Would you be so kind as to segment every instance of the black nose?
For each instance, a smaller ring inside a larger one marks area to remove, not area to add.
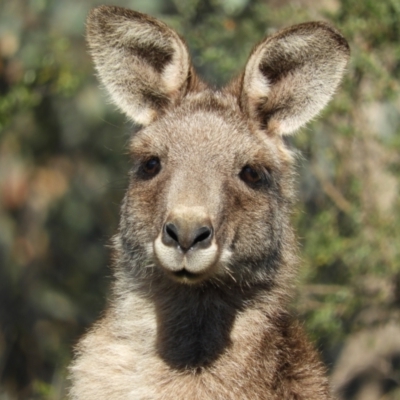
[[[165,245],[178,247],[185,252],[190,249],[199,248],[206,248],[210,246],[213,235],[213,229],[211,225],[208,221],[199,221],[188,219],[176,218],[172,221],[167,221],[164,225],[163,229],[162,240]]]

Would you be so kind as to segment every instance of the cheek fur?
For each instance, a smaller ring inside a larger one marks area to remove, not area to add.
[[[158,179],[151,181],[138,181],[132,180],[126,196],[126,200],[124,206],[124,212],[127,216],[129,223],[131,233],[144,232],[146,237],[137,238],[144,244],[154,241],[159,234],[165,217],[164,192],[166,184],[166,180]]]
[[[278,248],[282,234],[282,224],[285,224],[287,217],[287,210],[280,198],[272,193],[262,193],[250,190],[242,191],[232,188],[228,197],[230,201],[227,207],[230,217],[225,219],[225,230],[229,239],[226,244],[232,252],[234,259],[243,263],[250,259],[258,259],[260,260],[268,258],[269,254],[275,254]]]

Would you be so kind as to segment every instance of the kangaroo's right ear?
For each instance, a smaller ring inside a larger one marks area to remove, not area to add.
[[[313,118],[324,108],[334,93],[339,84],[345,69],[350,53],[348,43],[338,31],[324,22],[308,22],[283,30],[268,38],[255,47],[249,59],[244,72],[242,82],[241,105],[249,114],[251,119],[259,122],[259,126],[265,130],[284,135],[290,134],[294,132]]]
[[[110,94],[112,99],[123,112],[134,121],[143,125],[147,125],[155,118],[157,114],[180,97],[187,87],[191,68],[190,60],[186,45],[176,33],[164,24],[144,14],[119,7],[109,6],[100,6],[91,11],[87,20],[87,37],[88,45],[101,81],[105,86]]]

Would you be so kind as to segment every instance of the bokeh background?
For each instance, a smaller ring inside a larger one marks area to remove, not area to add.
[[[201,75],[214,86],[222,85],[241,70],[253,45],[265,35],[292,24],[313,20],[326,20],[338,27],[351,43],[352,57],[344,82],[333,101],[318,120],[310,124],[292,139],[299,150],[298,203],[293,219],[301,245],[302,261],[297,292],[293,305],[328,366],[339,399],[378,400],[400,399],[400,204],[399,195],[400,151],[400,0],[112,0],[113,4],[132,8],[160,18],[176,29],[187,39],[194,63]],[[68,384],[66,368],[71,358],[71,349],[78,338],[99,315],[105,304],[110,276],[108,243],[117,226],[119,206],[127,180],[128,163],[125,146],[133,127],[116,111],[96,82],[92,65],[85,48],[84,31],[85,18],[90,8],[103,2],[92,0],[0,0],[0,399],[64,399]]]

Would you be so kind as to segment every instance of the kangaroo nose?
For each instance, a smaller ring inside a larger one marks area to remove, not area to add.
[[[180,248],[183,252],[187,252],[189,249],[198,248],[206,248],[210,246],[213,235],[213,229],[210,221],[204,218],[198,219],[192,216],[181,216],[179,217],[171,218],[164,224],[162,238],[163,243],[168,246],[172,246]]]

